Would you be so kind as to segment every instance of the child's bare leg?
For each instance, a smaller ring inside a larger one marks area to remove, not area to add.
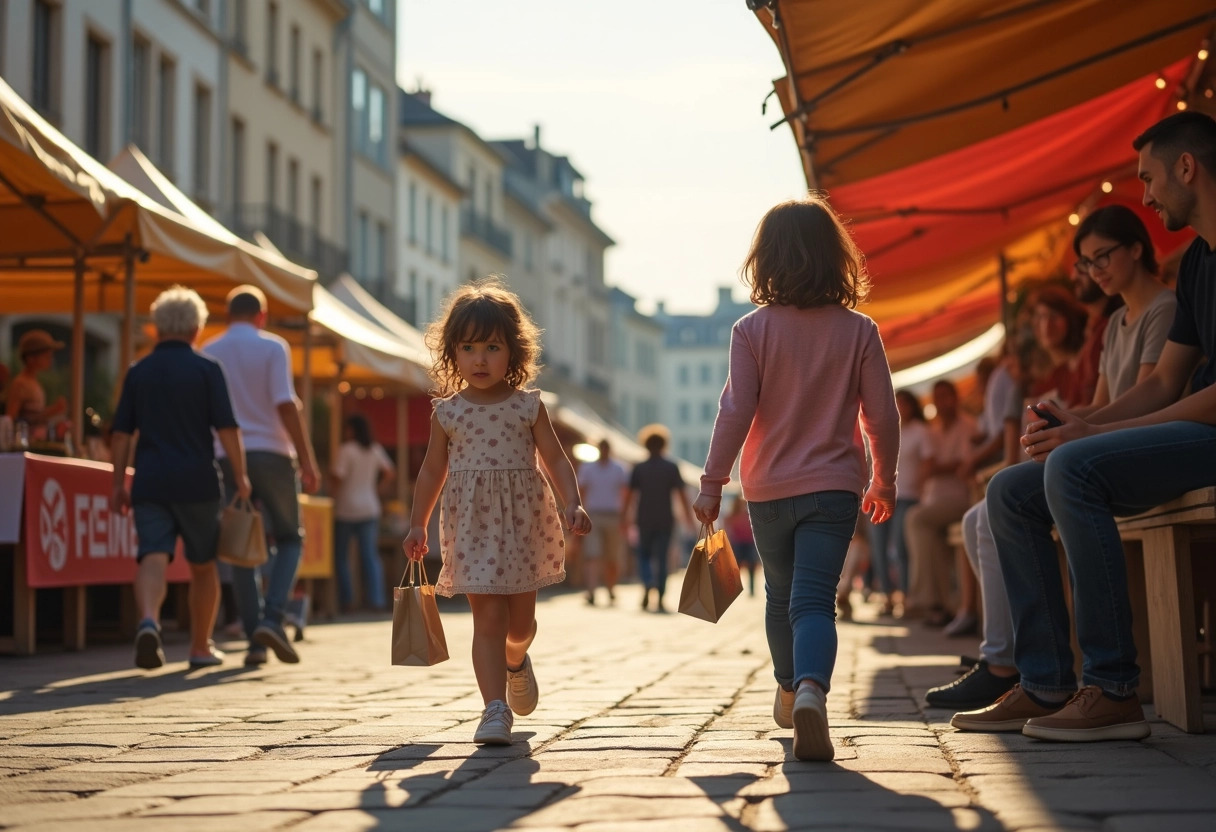
[[[506,701],[506,677],[507,671],[505,653],[509,616],[508,600],[511,596],[488,594],[469,594],[468,598],[472,611],[474,623],[474,632],[472,646],[472,660],[479,688],[486,705],[495,700]]]
[[[536,591],[505,596],[509,610],[509,624],[506,637],[505,654],[506,661],[509,668],[518,669],[523,662],[535,630],[535,617]]]

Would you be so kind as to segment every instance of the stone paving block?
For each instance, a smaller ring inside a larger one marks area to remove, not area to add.
[[[115,819],[63,821],[48,823],[35,823],[11,828],[20,832],[165,832],[165,819],[158,817],[124,817]],[[239,816],[239,832],[258,832],[288,828],[300,828],[297,824],[310,816],[304,812],[250,812]],[[217,815],[210,817],[192,818],[189,824],[189,832],[232,832],[236,826],[235,815]]]
[[[484,788],[478,783],[468,785],[460,789],[448,791],[429,799],[424,799],[426,808],[437,807],[476,807],[493,808],[500,807],[518,809],[535,809],[545,804],[555,795],[570,787],[562,783],[534,783],[509,790]]]
[[[666,818],[719,817],[727,814],[719,804],[707,797],[692,798],[672,797],[659,800],[630,796],[593,795],[584,797],[577,795],[551,804],[518,820],[516,825],[524,827],[552,825],[557,826],[577,826],[610,818],[616,821],[644,820]]]
[[[1162,812],[1149,814],[1130,814],[1108,819],[1102,826],[1102,832],[1159,832],[1164,829],[1174,832],[1211,832],[1216,824],[1216,819],[1211,812],[1198,813],[1178,812]]]
[[[578,825],[578,832],[736,832],[740,827],[738,821],[733,818],[722,818],[701,817],[694,818],[624,821],[605,821]],[[553,828],[532,828],[531,832],[563,832],[570,827],[555,827]]]
[[[410,807],[393,810],[371,810],[325,811],[291,827],[294,832],[370,832],[374,830],[406,830],[454,832],[482,832],[506,828],[528,810],[512,809],[436,807]]]
[[[0,806],[24,803],[44,803],[75,800],[81,796],[75,792],[42,790],[22,788],[19,784],[10,784],[0,780]]]
[[[994,817],[980,810],[965,808],[949,808],[928,806],[874,809],[869,807],[859,811],[858,807],[846,808],[818,809],[808,814],[793,806],[779,806],[775,800],[758,805],[746,818],[747,828],[753,832],[790,832],[797,830],[828,830],[845,829],[868,830],[924,830],[928,832],[955,829],[971,832],[1003,832],[1004,828]]]
[[[207,747],[187,749],[137,749],[124,752],[109,758],[117,762],[153,762],[162,761],[170,763],[179,762],[201,763],[242,760],[261,754],[261,749],[253,747]]]
[[[161,805],[168,800],[149,797],[122,797],[99,796],[84,799],[37,803],[5,805],[0,816],[0,823],[6,827],[30,824],[47,824],[52,822],[90,818],[100,819],[118,817]]]
[[[284,780],[272,781],[257,779],[237,779],[234,775],[222,780],[222,773],[216,772],[214,782],[198,780],[174,780],[170,778],[110,789],[104,793],[109,797],[152,797],[181,798],[212,795],[216,796],[257,795],[286,791],[292,788],[293,782]]]

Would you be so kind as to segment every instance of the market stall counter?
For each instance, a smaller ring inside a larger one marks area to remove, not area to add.
[[[0,453],[0,570],[10,576],[12,621],[10,636],[0,636],[0,652],[33,654],[37,645],[37,590],[57,587],[64,592],[63,646],[71,651],[85,648],[87,616],[86,587],[132,584],[136,569],[137,540],[132,516],[110,512],[113,467],[106,463],[25,453]],[[313,498],[302,511],[304,526],[315,533],[306,536],[301,577],[328,578],[332,575],[332,538],[326,531],[324,502]],[[184,587],[191,573],[184,557],[175,557],[168,569],[168,581]]]

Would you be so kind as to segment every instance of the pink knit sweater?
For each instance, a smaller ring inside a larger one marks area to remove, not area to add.
[[[731,339],[729,376],[721,398],[701,485],[702,494],[720,495],[742,447],[741,476],[744,497],[750,501],[765,501],[828,490],[840,490],[863,494],[869,479],[864,451],[857,441],[858,417],[870,445],[874,483],[880,496],[894,499],[900,428],[888,364],[876,324],[867,316],[836,305],[801,310],[791,306],[765,306],[737,321]]]

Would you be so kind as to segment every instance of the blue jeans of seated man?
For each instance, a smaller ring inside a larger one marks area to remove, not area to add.
[[[269,561],[258,570],[241,567],[233,568],[233,586],[246,635],[249,639],[262,621],[281,626],[289,597],[294,586],[302,551],[302,530],[300,526],[299,500],[300,486],[297,463],[292,457],[270,452],[251,451],[246,453],[247,473],[251,482],[253,500],[261,505],[267,533],[275,540]],[[221,460],[226,495],[235,495],[232,467],[226,458]],[[258,572],[268,575],[264,595]]]
[[[1052,451],[1044,464],[1025,462],[997,473],[986,490],[989,519],[1008,593],[1014,627],[1014,654],[1022,685],[1028,692],[1049,695],[1067,694],[1077,689],[1063,584],[1051,528],[1054,521],[1066,553],[1073,591],[1077,638],[1083,657],[1082,682],[1121,697],[1132,694],[1140,680],[1132,631],[1124,551],[1113,517],[1141,512],[1197,488],[1216,484],[1216,427],[1192,422],[1172,422],[1159,425],[1116,431],[1076,440]]]
[[[918,502],[911,499],[898,499],[891,517],[887,522],[880,524],[868,524],[871,553],[872,569],[877,579],[880,591],[889,597],[896,588],[905,594],[908,589],[908,561],[907,546],[904,534],[904,519],[908,510]],[[896,575],[893,581],[891,576],[893,570]]]
[[[385,609],[386,597],[384,577],[378,547],[379,520],[374,518],[362,521],[350,521],[336,520],[334,528],[334,562],[340,603],[349,609],[353,603],[353,591],[350,564],[350,544],[353,539],[356,544],[364,587],[363,603],[378,611]]]
[[[785,689],[795,688],[803,679],[811,679],[828,691],[837,653],[835,606],[837,587],[850,543],[856,528],[859,506],[859,495],[845,491],[823,491],[769,501],[747,503],[756,545],[764,570],[766,593],[766,631],[776,679]]]
[[[639,527],[637,551],[638,565],[638,574],[645,590],[656,588],[661,602],[667,584],[669,553],[673,527]]]

